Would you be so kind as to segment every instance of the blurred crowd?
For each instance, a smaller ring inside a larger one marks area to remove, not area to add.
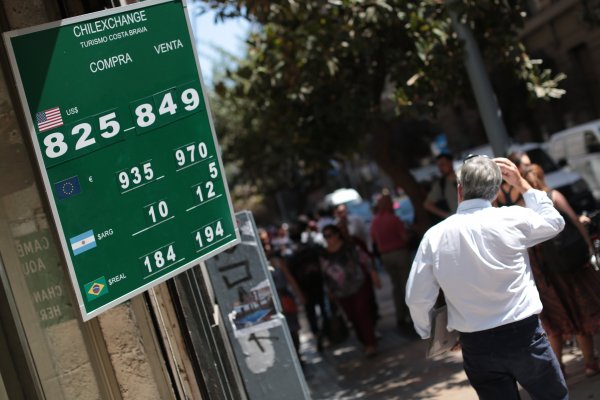
[[[349,214],[347,206],[342,204],[321,210],[315,216],[301,215],[292,223],[260,229],[260,236],[274,279],[292,337],[298,351],[298,311],[304,311],[319,351],[329,344],[336,344],[348,336],[348,325],[352,327],[356,336],[362,344],[365,356],[370,357],[377,353],[377,322],[380,317],[375,291],[381,287],[380,272],[384,271],[389,274],[392,284],[398,331],[415,334],[404,299],[404,290],[410,265],[410,231],[397,215],[398,199],[389,190],[384,190],[376,196],[373,205],[373,218],[370,223],[356,215]]]
[[[362,345],[365,357],[373,357],[377,352],[377,322],[380,317],[375,293],[381,286],[380,273],[387,273],[392,284],[396,327],[400,334],[415,336],[410,314],[405,302],[405,289],[413,258],[420,239],[410,228],[410,222],[400,217],[399,199],[405,197],[384,188],[373,200],[373,220],[368,222],[356,215],[349,214],[347,206],[342,204],[319,210],[318,215],[301,215],[292,223],[260,229],[260,235],[295,345],[299,349],[298,332],[300,328],[298,313],[304,311],[319,351],[346,338],[348,324]],[[600,332],[600,273],[594,261],[597,250],[590,234],[593,223],[588,217],[576,215],[560,191],[547,188],[541,168],[531,162],[525,153],[514,153],[509,157],[519,168],[521,174],[533,187],[546,192],[556,208],[573,227],[575,234],[584,244],[582,257],[569,256],[569,264],[580,263],[565,271],[554,265],[559,257],[550,255],[543,243],[529,250],[532,271],[544,308],[540,317],[555,353],[560,361],[564,345],[571,345],[574,338],[583,356],[586,374],[590,376],[600,372],[600,368],[593,345],[593,336]],[[435,224],[457,211],[456,177],[451,154],[442,154],[436,159],[441,178],[433,183],[423,205]],[[503,183],[493,206],[524,206],[523,200],[507,183]]]

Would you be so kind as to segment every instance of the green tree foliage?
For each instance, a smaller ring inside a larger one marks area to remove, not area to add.
[[[254,22],[255,28],[247,39],[248,51],[246,57],[216,85],[222,119],[217,117],[220,135],[224,135],[225,158],[236,162],[242,178],[268,190],[283,185],[296,188],[320,183],[331,159],[343,159],[358,151],[365,155],[368,143],[380,166],[398,185],[403,186],[417,207],[422,203],[423,193],[407,170],[412,150],[394,139],[393,119],[397,116],[427,117],[435,114],[438,107],[472,95],[464,67],[462,46],[452,28],[446,5],[439,1],[387,0],[209,0],[204,5],[219,10],[219,18],[242,17]],[[559,79],[530,60],[518,38],[518,32],[524,21],[524,0],[457,0],[452,2],[464,22],[475,34],[485,59],[492,64],[513,71],[514,79],[523,82],[534,98],[559,97],[562,93],[556,85]],[[426,218],[418,209],[422,221]]]

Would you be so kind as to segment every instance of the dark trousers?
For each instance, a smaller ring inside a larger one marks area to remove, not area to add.
[[[461,333],[461,342],[465,371],[471,384],[481,400],[493,399],[502,400],[520,399],[517,386],[517,382],[529,393],[534,400],[543,399],[569,400],[568,390],[557,359],[551,348],[545,332],[541,326],[538,317],[535,315],[523,320],[487,330],[473,333]]]
[[[339,303],[344,311],[348,319],[352,324],[355,330],[357,337],[362,344],[366,346],[376,346],[375,325],[375,316],[372,314],[373,310],[371,296],[372,287],[369,281],[366,279],[362,286],[358,292],[350,296],[339,299]]]
[[[325,305],[325,298],[323,294],[321,296],[305,295],[306,301],[304,307],[307,319],[312,333],[316,336],[320,335],[321,330],[327,326],[328,317],[327,312]],[[322,322],[322,326],[320,328],[319,320],[316,309],[319,309]]]
[[[381,259],[384,267],[390,278],[392,284],[393,294],[396,316],[396,325],[399,327],[408,321],[410,317],[410,313],[405,301],[405,290],[410,270],[410,262],[408,252],[406,249],[399,249],[394,251],[383,253],[381,255]]]

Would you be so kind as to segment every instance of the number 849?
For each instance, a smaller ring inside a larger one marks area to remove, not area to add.
[[[140,128],[149,128],[156,120],[156,114],[154,113],[152,104],[148,103],[139,104],[135,109],[136,123]],[[199,106],[200,102],[198,91],[193,88],[188,88],[182,92],[180,97],[186,111],[193,111]],[[168,92],[164,94],[158,109],[158,115],[174,115],[177,111],[178,105],[173,98],[173,92]]]

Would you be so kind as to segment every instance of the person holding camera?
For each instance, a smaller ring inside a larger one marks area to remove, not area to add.
[[[431,321],[430,312],[442,289],[448,309],[448,329],[459,331],[466,375],[480,399],[520,399],[517,382],[534,398],[555,399],[568,399],[568,390],[558,362],[539,320],[542,304],[534,281],[528,256],[528,248],[553,237],[563,229],[565,222],[545,193],[532,188],[512,162],[505,158],[490,159],[484,156],[468,156],[457,175],[459,205],[456,213],[427,231],[418,249],[408,280],[406,299],[417,332],[424,339],[430,337]],[[517,206],[496,208],[492,205],[503,179],[508,182],[522,194],[526,207]]]

